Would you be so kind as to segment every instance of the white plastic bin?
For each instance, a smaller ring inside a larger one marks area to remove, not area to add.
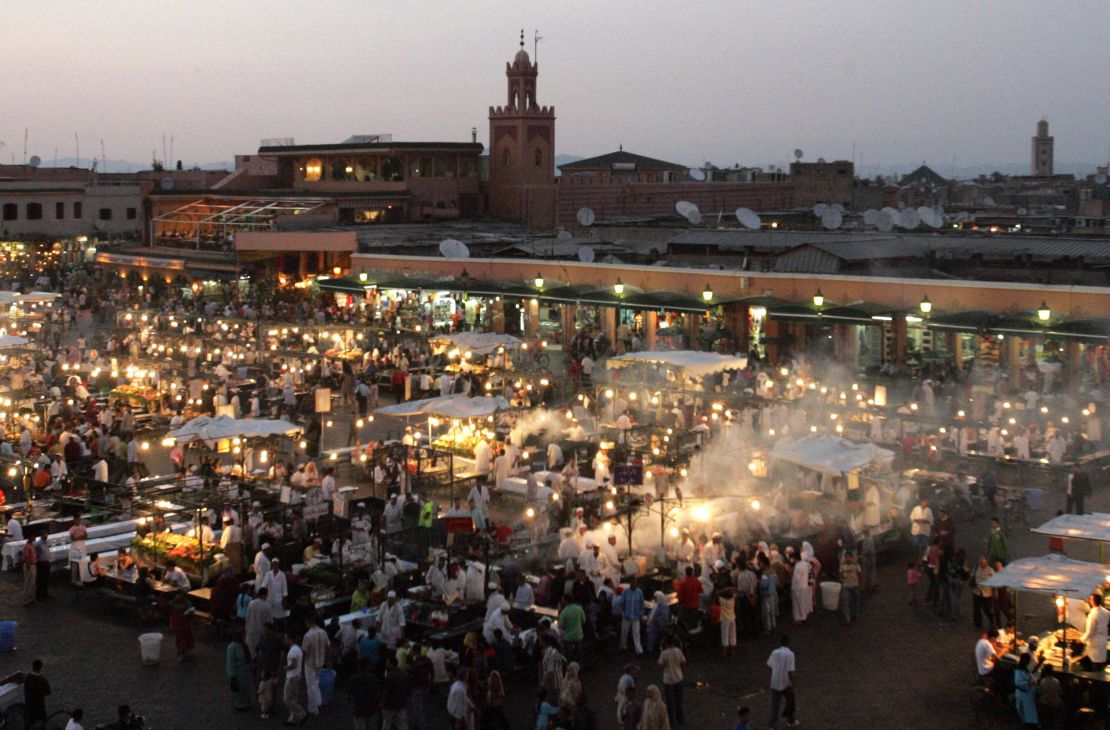
[[[159,663],[162,643],[163,639],[163,634],[159,633],[147,633],[139,636],[142,662],[145,665],[154,665]]]
[[[820,583],[822,605],[825,610],[835,611],[839,609],[840,598],[842,587],[841,583],[833,581],[824,581]]]

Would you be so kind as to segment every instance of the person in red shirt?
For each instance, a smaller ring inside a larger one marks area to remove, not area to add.
[[[32,539],[26,539],[21,551],[23,567],[24,587],[24,601],[23,605],[29,605],[35,601],[36,593],[36,582],[37,556]]]
[[[700,581],[694,575],[694,571],[693,567],[687,567],[685,571],[686,575],[679,585],[677,591],[678,604],[685,609],[692,611],[696,611],[700,609],[700,597],[703,589]]]

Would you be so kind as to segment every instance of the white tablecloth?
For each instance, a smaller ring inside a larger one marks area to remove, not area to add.
[[[549,478],[556,488],[562,487],[563,479],[559,472],[540,471],[535,473],[535,477],[538,484],[537,499],[544,500],[549,496],[552,490],[544,485]],[[527,477],[512,477],[503,480],[500,492],[515,494],[521,496],[527,496]],[[576,482],[576,491],[581,494],[594,491],[597,487],[596,481],[586,477],[577,477]]]
[[[376,622],[379,609],[378,607],[371,607],[364,611],[358,611],[344,614],[339,617],[339,621],[340,625],[348,624],[357,619],[362,619],[364,629]],[[408,599],[400,599],[399,602],[403,610],[407,611],[412,602]]]
[[[126,520],[91,526],[87,526],[88,539],[91,543],[94,539],[126,533],[134,534],[138,520]],[[8,569],[17,562],[26,540],[19,540],[6,543],[0,551],[4,570]],[[47,541],[52,551],[57,546],[68,546],[70,541],[68,531],[48,534]]]
[[[129,547],[136,533],[133,526],[130,531],[117,533],[95,538],[89,538],[86,543],[86,550],[89,555]],[[48,543],[51,562],[60,562],[68,559],[69,548],[68,533],[65,542],[52,542]],[[14,556],[9,556],[8,547],[18,543],[11,543],[4,547],[2,568],[6,571],[16,567],[21,561],[21,550],[24,541],[18,541],[19,549],[15,551]],[[190,528],[189,523],[178,523],[170,526],[170,530],[177,534],[182,534]]]

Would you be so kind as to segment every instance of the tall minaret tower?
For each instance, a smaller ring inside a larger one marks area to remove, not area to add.
[[[555,130],[554,107],[539,106],[537,100],[538,63],[533,63],[524,47],[524,34],[522,29],[519,48],[512,63],[506,65],[507,89],[506,105],[489,108],[490,133],[489,142],[489,208],[492,215],[498,218],[524,223],[535,228],[550,228],[554,226],[555,214],[554,140]]]
[[[1054,137],[1049,135],[1049,124],[1047,120],[1043,119],[1037,123],[1037,133],[1032,139],[1031,174],[1035,176],[1052,176],[1054,164]]]

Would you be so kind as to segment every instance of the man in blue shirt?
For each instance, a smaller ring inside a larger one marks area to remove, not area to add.
[[[637,576],[632,576],[630,580],[630,587],[623,592],[620,598],[622,621],[620,647],[624,651],[627,647],[628,636],[631,630],[636,655],[641,655],[643,652],[640,635],[640,625],[645,612],[644,595],[638,584]]]

